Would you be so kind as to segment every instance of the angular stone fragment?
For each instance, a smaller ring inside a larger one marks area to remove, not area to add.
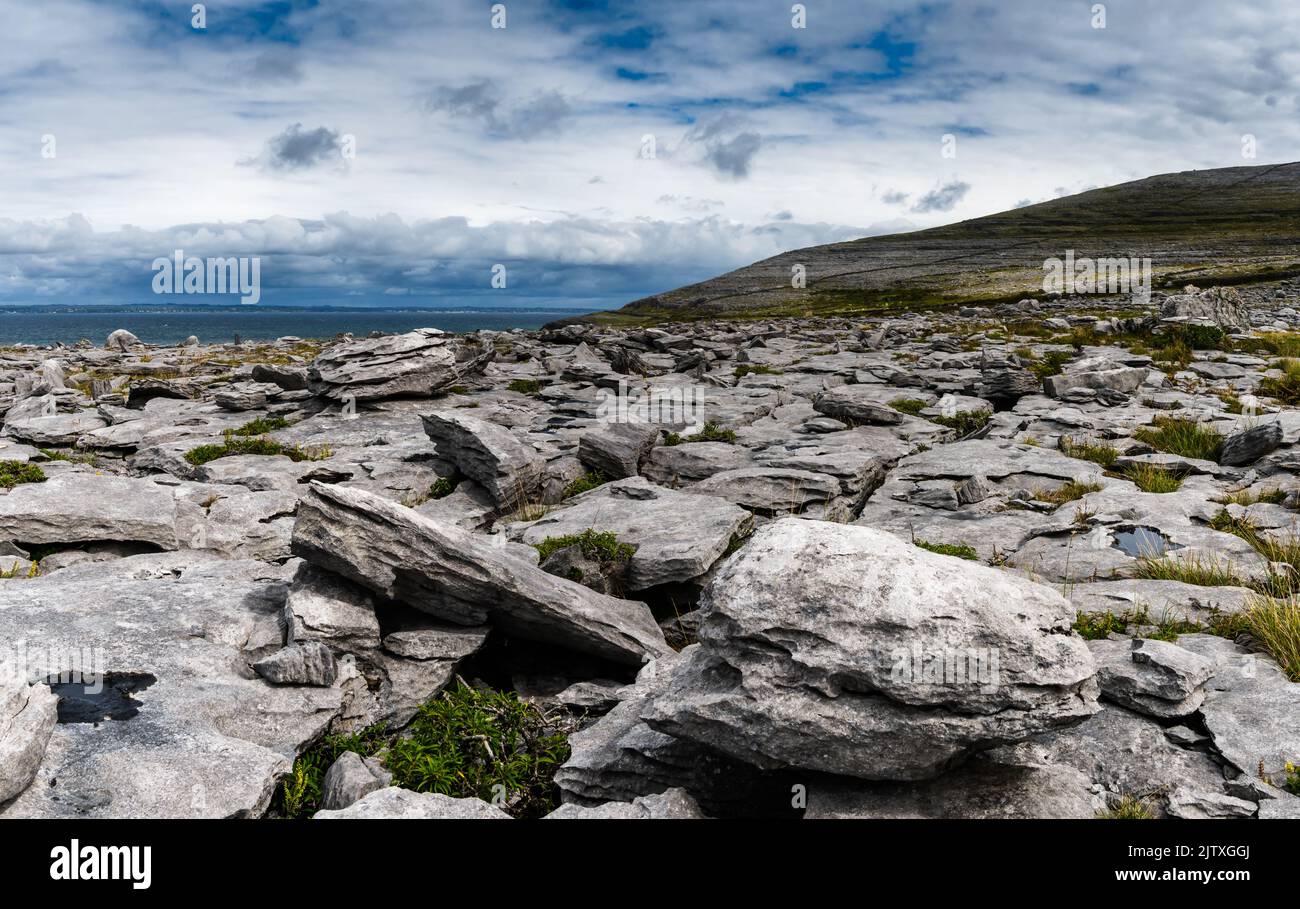
[[[458,625],[480,625],[488,622],[506,633],[557,644],[634,665],[668,651],[661,632],[645,604],[602,596],[578,584],[548,574],[520,554],[449,525],[436,522],[391,501],[363,491],[313,482],[300,507],[293,539],[293,552],[313,563],[336,572],[382,595]]]
[[[345,808],[338,810],[321,810],[314,815],[314,819],[422,819],[445,820],[482,820],[511,819],[510,815],[480,799],[472,798],[455,798],[437,793],[419,793],[404,789],[389,787],[372,792]]]
[[[1262,423],[1229,436],[1224,441],[1220,454],[1219,463],[1226,466],[1239,466],[1253,463],[1265,455],[1275,450],[1282,444],[1283,432],[1281,424],[1275,421]]]
[[[391,785],[392,775],[384,769],[379,760],[373,757],[365,758],[354,752],[346,751],[328,769],[322,781],[321,807],[327,810],[339,810],[350,806],[371,793]]]
[[[639,465],[658,439],[660,428],[654,424],[632,423],[614,423],[600,426],[583,434],[579,441],[578,457],[586,466],[612,480],[636,476],[639,471]]]
[[[337,676],[337,669],[333,654],[327,646],[319,642],[306,642],[288,646],[253,664],[254,670],[262,677],[275,684],[302,684],[327,687],[333,684]]]
[[[546,462],[532,448],[502,426],[455,411],[440,411],[422,415],[425,432],[437,445],[439,454],[456,465],[459,471],[485,488],[499,506],[506,509],[514,508],[532,499],[542,481]]]

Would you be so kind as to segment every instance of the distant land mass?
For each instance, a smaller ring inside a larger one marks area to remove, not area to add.
[[[1072,249],[1077,257],[1131,257],[1151,259],[1154,287],[1180,287],[1186,284],[1241,284],[1282,279],[1300,274],[1300,161],[1283,164],[1187,171],[1149,177],[932,229],[874,237],[789,251],[699,283],[639,299],[617,310],[561,320],[633,325],[706,319],[868,314],[965,304],[992,304],[1042,294],[1043,263]],[[791,286],[796,265],[804,269],[805,287]]]

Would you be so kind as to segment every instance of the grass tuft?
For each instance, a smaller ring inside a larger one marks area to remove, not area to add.
[[[1216,430],[1195,420],[1181,418],[1158,416],[1153,421],[1153,427],[1141,427],[1134,431],[1133,437],[1158,451],[1201,460],[1217,461],[1223,445],[1223,436]]]
[[[221,458],[239,455],[287,456],[293,462],[324,460],[332,456],[333,452],[328,446],[305,449],[297,445],[288,445],[258,436],[246,438],[236,438],[233,432],[227,431],[223,443],[201,445],[186,452],[184,457],[187,462],[196,467]]]
[[[933,543],[920,539],[915,539],[911,541],[917,546],[928,551],[939,554],[946,555],[968,560],[978,561],[977,551],[972,547],[964,543],[958,544]]]
[[[1177,491],[1182,486],[1182,475],[1147,463],[1133,463],[1117,475],[1134,483],[1141,491],[1151,493],[1169,493]]]
[[[1059,443],[1060,450],[1068,457],[1096,463],[1108,469],[1112,467],[1119,455],[1118,449],[1113,446],[1103,442],[1092,442],[1085,440],[1076,440],[1070,437],[1062,436]]]
[[[292,425],[287,419],[277,416],[260,417],[250,421],[233,430],[233,434],[241,436],[253,436],[287,428]]]
[[[581,533],[545,538],[541,543],[533,544],[543,561],[555,552],[575,545],[580,547],[584,556],[603,562],[627,561],[635,554],[635,547],[630,544],[618,542],[615,532],[598,532],[590,527]]]
[[[609,481],[598,471],[590,471],[568,484],[562,492],[562,499],[567,499],[594,489]]]
[[[910,398],[901,398],[889,402],[889,406],[897,411],[913,416],[919,415],[920,411],[929,406],[926,400]]]
[[[45,482],[47,478],[43,470],[35,464],[13,460],[0,460],[0,487],[11,489],[20,484]]]

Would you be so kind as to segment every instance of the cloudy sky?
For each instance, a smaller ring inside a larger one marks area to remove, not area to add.
[[[808,0],[802,29],[786,0],[505,0],[505,28],[494,28],[492,4],[473,0],[216,0],[206,5],[206,28],[195,28],[192,3],[154,0],[0,0],[0,303],[153,303],[151,262],[180,248],[192,256],[261,256],[262,304],[474,306],[535,304],[609,308],[792,248],[947,223],[1090,188],[1177,170],[1279,162],[1300,158],[1300,13],[1294,1],[1116,0],[1105,4],[1105,28],[1088,0],[933,3]],[[1242,135],[1256,136],[1257,159],[1243,160]],[[506,288],[490,286],[495,264],[505,265]]]

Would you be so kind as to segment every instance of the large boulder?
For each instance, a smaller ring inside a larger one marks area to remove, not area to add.
[[[497,504],[504,508],[515,508],[531,499],[542,482],[545,465],[544,459],[528,445],[502,426],[455,411],[439,411],[422,415],[425,432],[436,444],[439,455],[454,463],[459,471],[485,488]]]
[[[882,531],[786,518],[763,527],[737,556],[725,563],[704,593],[700,646],[688,649],[662,692],[642,715],[653,728],[767,769],[791,767],[869,779],[913,780],[936,776],[972,752],[1080,722],[1098,711],[1094,664],[1083,641],[1069,632],[1074,615],[1067,601],[1051,589],[1001,571],[923,550]]]
[[[638,475],[639,465],[653,447],[661,429],[654,424],[632,423],[613,423],[595,428],[586,432],[580,437],[578,455],[583,464],[609,479],[621,479]]]
[[[359,490],[313,482],[299,509],[292,551],[309,562],[336,572],[390,600],[405,604],[448,622],[463,625],[491,624],[511,635],[548,642],[635,666],[669,650],[651,612],[644,604],[597,594],[586,587],[544,572],[525,555],[445,523],[437,522],[384,498]]]
[[[19,485],[0,499],[0,539],[32,544],[68,543],[106,540],[144,542],[169,550],[179,548],[181,539],[189,536],[190,528],[178,527],[178,509],[172,490],[151,480],[83,473],[67,473],[49,478],[46,482]]]
[[[1182,294],[1172,295],[1164,299],[1160,315],[1165,318],[1208,320],[1225,329],[1231,330],[1250,328],[1249,309],[1235,289],[1228,287],[1214,287],[1201,291],[1193,285],[1187,285]]]
[[[403,395],[430,395],[459,381],[464,375],[481,370],[491,358],[492,350],[459,363],[456,349],[442,332],[436,329],[426,328],[403,334],[352,341],[329,348],[314,360],[307,371],[307,386],[315,393],[334,400],[359,402]]]

